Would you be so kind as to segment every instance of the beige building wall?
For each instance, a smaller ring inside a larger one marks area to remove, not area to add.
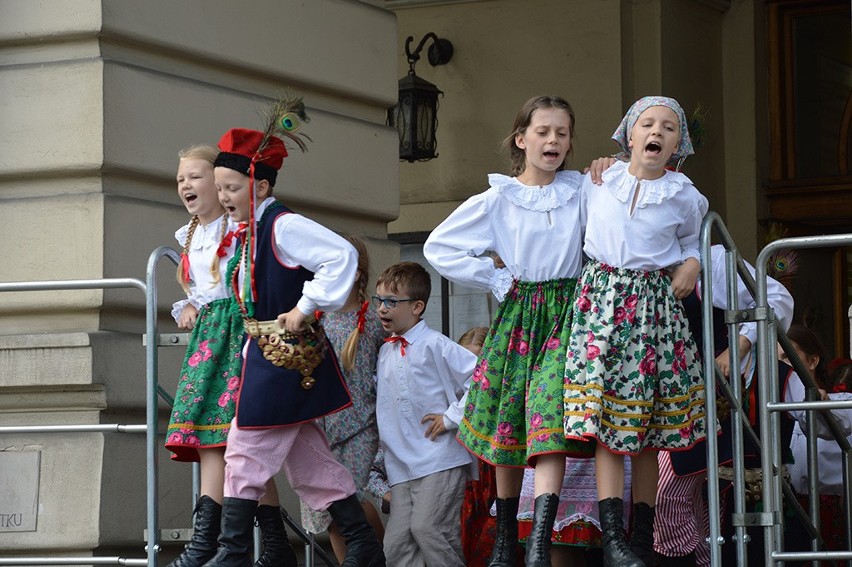
[[[284,87],[303,94],[312,121],[303,129],[313,139],[309,153],[291,152],[275,192],[292,207],[337,230],[366,234],[377,268],[398,258],[397,246],[386,241],[386,224],[398,215],[397,137],[385,124],[386,109],[396,103],[396,21],[392,12],[355,0],[170,1],[166,0],[2,0],[0,25],[0,214],[6,220],[4,245],[0,250],[0,282],[145,277],[147,257],[158,245],[176,246],[172,233],[189,219],[174,191],[178,149],[194,143],[214,143],[230,127],[262,128],[261,112]],[[145,321],[145,299],[138,290],[0,293],[0,425],[95,423],[144,423],[145,354],[141,338]],[[2,434],[0,452],[41,451],[38,527],[36,532],[0,532],[0,550],[25,555],[107,553],[144,558],[145,496],[144,436],[107,434]],[[190,527],[189,465],[173,463],[160,450],[161,527]],[[159,264],[159,307],[163,331],[175,329],[167,312],[181,294],[170,261]],[[183,351],[160,349],[161,384],[173,393]],[[160,403],[162,439],[169,408]],[[291,497],[289,509],[298,516]]]
[[[403,76],[409,68],[402,47],[408,35],[417,41],[430,31],[453,42],[455,53],[449,64],[432,68],[424,57],[416,66],[417,74],[437,85],[445,94],[439,109],[438,158],[428,162],[400,165],[401,217],[389,226],[390,233],[428,232],[468,196],[485,190],[487,173],[508,171],[508,159],[499,146],[523,100],[538,94],[558,94],[571,101],[578,118],[571,167],[581,169],[596,157],[614,153],[618,147],[609,139],[627,108],[642,95],[661,94],[677,98],[689,114],[698,104],[707,111],[706,142],[683,168],[722,216],[747,259],[756,256],[757,187],[755,117],[755,3],[750,0],[536,0],[488,0],[438,3],[399,0],[391,2],[399,21],[398,75]]]

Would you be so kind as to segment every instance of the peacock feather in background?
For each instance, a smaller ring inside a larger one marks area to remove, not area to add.
[[[697,149],[703,146],[706,140],[707,132],[706,126],[709,116],[709,112],[699,102],[696,106],[691,115],[687,120],[687,127],[694,149]]]
[[[792,293],[792,288],[793,280],[799,269],[799,259],[798,254],[795,250],[789,249],[779,249],[768,257],[766,266],[767,274],[781,283]],[[767,243],[786,237],[787,230],[778,223],[770,223],[767,230],[766,237]]]

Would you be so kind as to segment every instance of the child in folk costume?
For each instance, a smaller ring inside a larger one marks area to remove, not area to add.
[[[249,335],[244,348],[244,364],[235,418],[228,438],[221,534],[218,551],[207,567],[249,567],[254,511],[269,479],[283,469],[297,495],[314,510],[328,510],[348,545],[343,567],[378,567],[386,565],[381,547],[363,513],[350,472],[333,458],[323,432],[316,419],[347,407],[351,402],[333,353],[319,327],[306,328],[307,318],[317,310],[332,311],[344,306],[357,270],[356,252],[348,242],[328,229],[292,211],[272,197],[272,189],[287,152],[279,134],[305,146],[294,130],[306,118],[301,100],[279,101],[273,109],[266,132],[232,128],[220,139],[215,175],[220,201],[233,221],[245,223],[246,229],[231,269],[231,281]]]
[[[391,490],[391,503],[384,543],[388,564],[409,567],[465,567],[460,536],[460,517],[465,485],[471,473],[471,456],[448,431],[457,428],[462,414],[462,400],[467,390],[476,362],[476,356],[441,333],[430,328],[422,318],[431,290],[430,275],[421,265],[413,262],[401,262],[384,270],[378,279],[374,304],[384,329],[392,333],[380,350],[377,366],[377,418],[388,480]]]
[[[820,521],[820,531],[828,551],[836,551],[846,549],[845,524],[836,520],[842,517],[844,508],[843,464],[844,460],[840,446],[833,440],[819,439],[817,447],[818,471],[817,485],[818,493],[812,497],[819,499]],[[797,325],[788,335],[802,360],[818,384],[823,383],[830,393],[826,395],[833,401],[852,401],[852,361],[837,358],[828,365],[820,355],[821,340],[811,330]],[[798,424],[793,431],[791,446],[794,462],[787,465],[791,476],[793,486],[802,504],[807,510],[810,487],[807,454],[807,439]],[[845,414],[845,421],[852,421],[852,409],[832,410],[836,417]],[[826,367],[833,368],[829,376]],[[831,564],[824,561],[822,565]],[[823,358],[826,352],[822,349]]]
[[[213,168],[218,151],[210,146],[194,146],[181,151],[176,179],[178,194],[193,219],[174,234],[182,249],[177,277],[187,294],[187,299],[175,302],[172,313],[180,329],[192,331],[169,423],[166,445],[175,460],[200,462],[200,495],[194,514],[193,535],[185,550],[169,567],[200,567],[215,555],[220,530],[225,462],[225,445],[235,410],[235,394],[239,387],[242,361],[239,355],[243,335],[242,320],[222,276],[234,251],[233,236],[236,225],[230,221],[217,197]],[[270,480],[264,505],[259,506],[256,513],[263,535],[263,554],[258,560],[257,567],[276,565],[295,567],[297,562],[281,517],[274,480]]]
[[[371,469],[379,444],[378,429],[376,421],[376,392],[375,375],[378,352],[386,335],[375,311],[371,309],[367,290],[370,266],[368,251],[362,239],[350,235],[343,236],[354,247],[358,255],[358,267],[355,277],[355,282],[343,307],[339,310],[321,314],[320,319],[326,334],[341,364],[344,377],[352,398],[352,406],[322,418],[321,423],[335,458],[348,469],[353,476],[364,511],[379,539],[383,537],[384,527],[374,506],[364,496],[364,490],[369,481]],[[343,562],[346,552],[346,546],[342,537],[326,511],[311,510],[303,501],[301,507],[302,525],[309,532],[318,533],[328,530],[331,544],[338,561]]]
[[[564,437],[562,395],[566,345],[570,328],[571,299],[582,264],[581,173],[563,170],[572,146],[575,118],[573,109],[562,97],[537,96],[524,103],[504,144],[510,149],[513,177],[496,174],[489,175],[490,189],[467,200],[431,233],[424,247],[424,255],[440,274],[454,282],[490,289],[501,303],[484,344],[457,438],[478,457],[496,466],[497,502],[497,533],[489,567],[513,566],[517,540],[517,513],[524,466],[535,466],[535,508],[532,533],[526,551],[526,566],[550,566],[550,540],[567,455],[590,456],[595,446],[581,440],[568,440]],[[488,252],[496,253],[506,267],[498,267]]]
[[[653,520],[658,471],[656,451],[687,449],[706,436],[701,363],[680,301],[693,290],[700,270],[698,240],[701,222],[709,204],[685,175],[665,169],[670,160],[684,160],[693,151],[683,110],[675,100],[665,97],[644,97],[632,105],[613,136],[630,158],[629,163],[617,162],[603,174],[604,186],[596,187],[588,176],[582,185],[587,217],[584,251],[591,258],[579,279],[565,372],[565,436],[596,439],[596,472],[605,565],[641,566],[653,563]],[[624,469],[623,455],[631,455],[634,529],[630,548],[624,540],[622,528]]]

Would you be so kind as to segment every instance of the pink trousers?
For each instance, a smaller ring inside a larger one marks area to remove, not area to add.
[[[334,502],[355,494],[356,489],[350,472],[334,459],[324,433],[315,421],[291,426],[263,429],[239,429],[235,419],[229,432],[225,457],[226,461],[224,491],[225,496],[258,501],[265,493],[265,485],[274,475],[283,470],[291,487],[308,507],[315,510],[325,510]]]

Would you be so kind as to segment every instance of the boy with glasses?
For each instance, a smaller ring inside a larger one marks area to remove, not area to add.
[[[457,429],[463,413],[464,398],[476,363],[476,355],[430,327],[421,318],[427,304],[431,289],[430,276],[420,264],[403,261],[386,269],[377,279],[377,294],[372,299],[384,329],[392,334],[380,350],[377,366],[377,420],[391,494],[391,509],[384,540],[387,564],[411,567],[465,567],[460,536],[460,516],[466,482],[469,476],[472,459],[467,451],[448,430]]]

